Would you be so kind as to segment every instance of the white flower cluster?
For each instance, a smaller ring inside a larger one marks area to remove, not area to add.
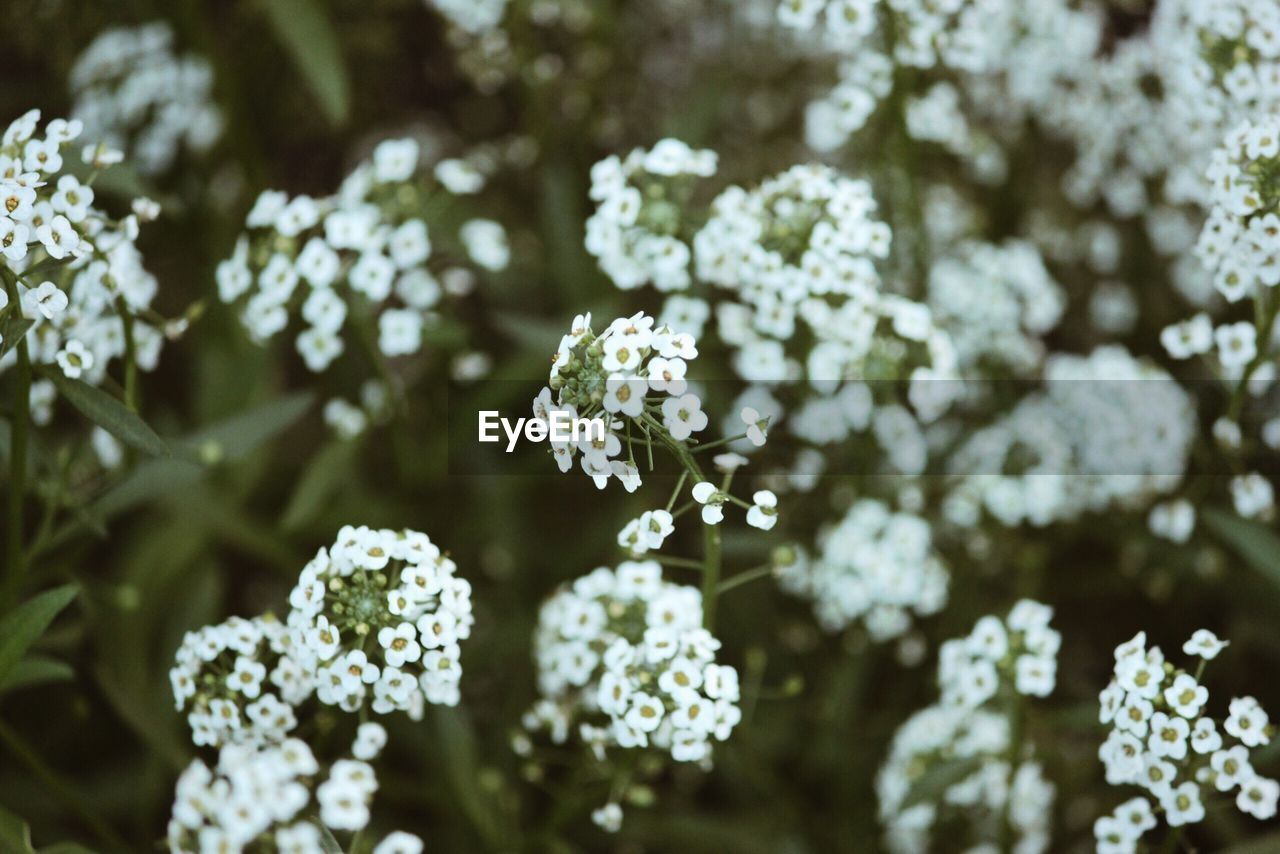
[[[208,60],[193,55],[175,55],[173,32],[167,23],[155,22],[136,27],[114,27],[103,32],[78,56],[69,75],[74,104],[72,116],[84,123],[85,138],[126,152],[141,173],[156,174],[168,170],[184,147],[197,154],[207,151],[217,140],[223,128],[222,114],[212,100],[213,72]]]
[[[968,71],[981,71],[995,58],[993,22],[1007,14],[1004,3],[987,0],[945,0],[939,3],[928,0],[778,0],[777,19],[780,24],[799,33],[818,34],[825,49],[851,53],[886,45],[886,40],[872,38],[883,35],[883,18],[891,17],[895,37],[891,55],[898,64],[927,70],[939,64]]]
[[[442,227],[426,222],[429,212],[448,205],[456,193],[443,160],[433,172],[422,167],[420,145],[411,138],[380,142],[370,159],[353,170],[336,195],[317,199],[302,194],[291,199],[284,192],[264,191],[245,219],[250,232],[240,238],[231,257],[218,265],[217,278],[220,299],[233,304],[247,294],[240,320],[255,341],[266,341],[286,328],[291,313],[298,311],[307,328],[298,335],[295,346],[310,370],[324,372],[345,349],[341,332],[351,313],[353,323],[376,322],[377,348],[386,357],[410,356],[421,349],[425,332],[437,319],[434,311],[445,294],[463,295],[474,287],[474,272],[463,264],[463,255],[475,264],[493,270],[504,269],[509,259],[505,230],[490,220],[470,220],[461,227],[456,245],[441,245]]]
[[[473,621],[469,582],[455,575],[456,565],[422,533],[344,526],[328,551],[322,548],[302,572],[290,596],[288,624],[293,652],[306,672],[314,674],[318,700],[353,712],[367,705],[377,714],[401,710],[420,718],[425,702],[455,706],[459,700],[460,642],[469,637]]]
[[[699,354],[693,336],[675,331],[641,312],[629,317],[615,319],[599,336],[592,330],[590,313],[576,316],[569,333],[564,335],[552,360],[549,384],[533,402],[533,417],[550,428],[553,417],[567,425],[578,419],[602,418],[607,429],[602,437],[582,425],[576,441],[550,440],[551,451],[562,473],[569,471],[576,456],[583,470],[601,490],[615,476],[630,493],[642,482],[630,439],[643,437],[657,444],[660,434],[670,443],[682,443],[707,427],[708,418],[697,395],[689,392],[686,377],[689,363]]]
[[[250,620],[234,617],[221,624],[186,633],[169,675],[177,711],[187,709],[193,744],[217,747],[229,743],[279,743],[297,724],[294,708],[306,700],[314,690],[314,676],[290,655],[288,630],[270,614]]]
[[[1014,836],[1012,850],[1030,854],[1048,849],[1050,816],[1055,790],[1025,744],[1014,747],[1009,714],[997,710],[992,699],[1025,694],[1041,697],[1052,691],[1060,636],[1049,625],[1052,609],[1028,599],[1016,603],[1005,620],[992,616],[981,619],[968,638],[945,642],[940,652],[939,680],[942,701],[915,714],[898,729],[876,781],[881,821],[886,825],[886,846],[895,853],[928,850],[933,829],[952,816],[964,818],[962,836],[952,840],[957,851],[964,847],[962,840],[979,850],[1000,840],[1005,817]],[[916,792],[916,784],[931,771],[959,777],[938,796]]]
[[[734,369],[746,381],[770,387],[803,377],[826,398],[814,411],[802,411],[791,429],[802,437],[822,445],[866,428],[866,408],[830,399],[844,380],[891,381],[910,379],[909,397],[921,420],[933,420],[949,406],[955,394],[956,353],[947,335],[937,327],[927,306],[881,291],[875,260],[888,255],[891,234],[888,226],[873,217],[877,206],[867,183],[842,176],[825,165],[798,165],[750,190],[731,186],[713,202],[710,219],[693,239],[698,277],[733,292],[737,300],[718,303],[715,313],[720,337],[735,349]],[[813,340],[800,352],[788,352],[787,343]]]
[[[891,239],[890,227],[874,217],[877,205],[867,182],[846,177],[822,164],[797,165],[749,190],[734,185],[724,191],[712,202],[710,219],[693,239],[697,274],[703,280],[733,291],[751,311],[745,323],[736,322],[747,341],[722,333],[727,341],[744,349],[761,335],[775,340],[777,359],[743,357],[749,362],[768,361],[771,369],[746,378],[762,382],[785,379],[780,343],[794,335],[797,313],[807,298],[846,296],[868,301],[881,283],[873,260],[888,256]]]
[[[1208,174],[1212,189],[1212,208],[1196,246],[1197,257],[1214,275],[1214,287],[1231,303],[1250,297],[1261,302],[1270,298],[1268,291],[1280,283],[1280,216],[1276,211],[1280,201],[1280,121],[1270,117],[1254,122],[1246,121],[1228,134],[1221,147],[1215,151]],[[1258,340],[1257,328],[1250,322],[1227,323],[1214,328],[1206,315],[1200,314],[1166,329],[1162,341],[1173,358],[1187,358],[1215,351],[1226,378],[1238,379],[1269,353],[1270,341]]]
[[[1013,241],[1000,245],[975,242],[962,245],[934,265],[930,272],[928,303],[934,314],[935,322],[949,333],[960,367],[969,370],[987,367],[1003,367],[1023,375],[1036,371],[1044,359],[1043,336],[1056,326],[1067,304],[1064,293],[1046,269],[1038,249],[1026,241]]]
[[[980,619],[966,638],[946,641],[940,648],[938,678],[942,704],[975,708],[996,697],[1002,686],[1019,694],[1044,698],[1051,694],[1056,684],[1057,656],[1061,643],[1061,634],[1049,626],[1053,609],[1038,602],[1024,599],[1015,604],[1005,619],[989,615]]]
[[[1087,357],[1055,354],[1046,361],[1046,389],[1023,399],[1014,410],[993,425],[975,432],[947,463],[961,481],[948,498],[946,513],[951,523],[967,526],[977,524],[984,509],[1003,525],[1015,526],[1025,522],[1041,526],[1114,506],[1138,507],[1179,484],[1197,428],[1189,395],[1162,369],[1136,359],[1120,346],[1104,346]]]
[[[498,28],[505,14],[509,0],[425,0],[428,6],[434,7],[450,24],[471,35],[482,35]]]
[[[541,699],[527,714],[524,722],[529,730],[548,728],[557,744],[566,740],[575,723],[581,740],[602,755],[607,747],[655,747],[681,762],[709,762],[713,740],[726,740],[740,719],[738,673],[733,667],[715,663],[720,642],[703,627],[702,595],[698,589],[663,581],[660,564],[653,561],[628,561],[613,570],[602,566],[556,593],[542,606],[534,639],[534,653]]]
[[[660,291],[682,290],[689,287],[691,250],[684,236],[686,208],[699,180],[716,172],[717,156],[713,151],[693,149],[677,139],[667,138],[656,143],[651,150],[634,149],[624,160],[612,155],[592,167],[590,196],[598,206],[586,225],[586,247],[617,287],[628,290],[650,282]]]
[[[1098,751],[1110,785],[1139,785],[1159,806],[1141,795],[1121,805],[1112,815],[1100,817],[1094,824],[1099,853],[1128,854],[1137,850],[1139,839],[1157,824],[1157,810],[1171,828],[1203,821],[1207,802],[1218,793],[1234,793],[1237,808],[1263,821],[1276,816],[1280,783],[1257,775],[1250,762],[1250,749],[1267,744],[1275,732],[1266,713],[1252,696],[1231,699],[1226,720],[1218,721],[1208,712],[1209,691],[1199,682],[1206,663],[1216,657],[1227,644],[1206,629],[1200,629],[1183,645],[1183,653],[1201,659],[1194,675],[1171,664],[1158,646],[1147,647],[1145,631],[1115,649],[1115,676],[1100,695],[1100,723],[1113,727]]]
[[[895,511],[875,499],[859,499],[849,509],[842,520],[819,535],[819,554],[813,561],[802,557],[779,571],[778,578],[783,589],[812,600],[819,623],[828,631],[842,631],[860,620],[871,637],[879,642],[902,636],[911,626],[913,615],[926,616],[939,612],[947,602],[949,573],[934,550],[929,522],[916,515]]]
[[[197,758],[187,767],[178,780],[167,842],[172,854],[209,854],[255,850],[316,854],[326,851],[323,827],[340,833],[364,830],[370,819],[370,802],[379,785],[374,771],[367,761],[377,757],[386,734],[378,724],[364,724],[353,748],[358,759],[339,759],[324,769],[307,744],[295,738],[271,745],[228,745],[223,747],[213,770]],[[421,841],[408,834],[394,833],[373,849],[375,853],[422,850]]]
[[[841,62],[838,70],[839,82],[823,96],[810,102],[805,111],[805,140],[808,146],[817,152],[831,152],[843,146],[852,135],[864,127],[881,102],[893,88],[893,63],[883,53],[868,50],[858,52]]]
[[[82,135],[79,120],[53,119],[47,123],[43,139],[36,135],[41,113],[33,109],[9,125],[0,141],[0,262],[18,276],[19,305],[10,306],[8,293],[0,296],[0,312],[19,310],[34,323],[26,335],[31,359],[38,364],[58,365],[67,376],[97,385],[104,379],[110,360],[124,356],[127,348],[123,310],[133,316],[134,359],[138,366],[148,371],[156,366],[165,336],[153,324],[136,316],[148,312],[157,290],[156,280],[144,269],[135,244],[139,218],[135,213],[116,221],[94,206],[94,190],[70,174],[63,174],[65,147]],[[98,169],[119,161],[120,155],[101,146],[85,148],[85,158]],[[54,281],[29,281],[37,267]],[[12,364],[16,356],[10,352],[0,363],[0,371]]]

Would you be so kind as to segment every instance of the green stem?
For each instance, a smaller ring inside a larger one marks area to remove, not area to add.
[[[701,570],[703,567],[703,562],[698,560],[676,557],[659,556],[654,559],[661,565],[694,570]]]
[[[1280,306],[1280,300],[1272,298],[1270,288],[1263,287],[1255,299],[1255,324],[1258,353],[1245,368],[1233,392],[1230,402],[1227,417],[1233,422],[1238,423],[1246,396],[1248,384],[1255,372],[1268,358],[1272,333]]]
[[[773,574],[774,568],[772,564],[765,564],[745,571],[723,581],[719,585],[716,591],[717,596],[721,595],[738,587]]]
[[[733,436],[727,437],[702,444],[698,444],[691,449],[691,453],[700,453],[721,447],[740,440],[746,438],[748,434],[744,432]]]
[[[704,615],[704,628],[713,632],[716,612],[716,594],[721,575],[722,553],[721,533],[718,525],[704,525],[703,536],[704,542],[702,591]],[[671,438],[663,425],[647,414],[643,417],[649,421],[652,433],[661,442],[666,445],[682,464],[687,472],[698,482],[705,480],[702,470],[684,445]]]
[[[125,350],[124,355],[125,366],[124,397],[124,404],[135,413],[139,411],[137,381],[136,344],[134,333],[134,318],[123,296],[119,296],[116,301],[117,310],[122,321]]]
[[[714,631],[717,597],[720,585],[721,559],[721,535],[719,525],[704,525],[704,550],[702,592],[704,615],[704,627],[709,631]]]
[[[31,368],[26,334],[16,346],[17,364],[13,376],[13,391],[9,462],[9,501],[7,534],[5,540],[5,562],[7,567],[0,585],[0,612],[7,611],[16,601],[26,574],[26,565],[24,551],[24,507],[27,467],[27,453],[30,407]],[[23,315],[15,278],[7,268],[1,268],[4,272],[4,283],[14,312],[20,319]]]

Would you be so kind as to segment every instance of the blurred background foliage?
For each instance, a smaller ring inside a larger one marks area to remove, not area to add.
[[[100,190],[120,207],[139,189],[164,202],[166,214],[140,237],[146,265],[162,282],[156,308],[170,316],[203,299],[207,312],[143,382],[141,411],[160,435],[194,454],[143,462],[117,483],[84,483],[32,564],[25,594],[68,583],[79,591],[32,651],[43,664],[0,687],[0,850],[20,851],[23,821],[39,851],[67,839],[101,851],[150,851],[162,837],[176,775],[194,755],[181,717],[174,712],[167,672],[184,630],[280,606],[303,563],[345,523],[421,529],[449,549],[475,590],[476,631],[464,651],[463,703],[454,710],[431,707],[423,724],[394,719],[374,821],[420,833],[433,851],[542,850],[871,851],[878,845],[874,776],[894,728],[934,696],[931,655],[912,669],[859,635],[823,636],[806,607],[761,581],[726,594],[719,632],[747,687],[743,726],[718,750],[715,772],[664,771],[659,809],[629,811],[624,833],[608,838],[583,819],[603,794],[566,770],[529,773],[508,742],[536,691],[528,647],[539,604],[559,583],[616,560],[615,531],[651,503],[652,492],[597,494],[582,477],[559,476],[545,459],[492,475],[460,473],[449,462],[447,419],[480,401],[522,415],[545,376],[547,357],[573,314],[658,308],[653,294],[618,294],[582,249],[590,166],[602,156],[671,135],[720,151],[724,182],[763,174],[801,158],[796,91],[814,71],[743,44],[704,50],[667,1],[595,1],[586,33],[533,32],[520,41],[516,75],[487,92],[461,73],[440,21],[420,0],[127,0],[5,0],[0,113],[5,121],[37,105],[50,117],[68,113],[67,72],[75,57],[104,26],[168,20],[181,46],[211,58],[228,128],[212,155],[179,163],[171,178],[152,183],[128,172]],[[229,253],[251,200],[264,188],[327,194],[379,137],[424,133],[453,153],[478,140],[530,140],[528,161],[499,173],[484,202],[513,235],[513,268],[484,282],[465,319],[469,345],[494,356],[494,382],[469,389],[447,379],[447,343],[398,368],[408,380],[408,412],[352,442],[334,440],[318,414],[324,399],[351,387],[366,365],[348,365],[315,379],[285,342],[258,349],[213,296],[213,266]],[[1093,818],[1105,808],[1095,696],[1112,671],[1110,649],[1140,628],[1171,648],[1202,624],[1234,643],[1208,684],[1248,688],[1269,708],[1280,708],[1280,546],[1274,534],[1220,519],[1217,545],[1184,549],[1155,542],[1123,514],[1062,531],[1009,532],[983,562],[948,553],[954,583],[947,611],[923,625],[931,646],[1028,593],[1054,604],[1063,638],[1058,689],[1033,722],[1059,795],[1055,849],[1087,849]],[[1032,136],[1000,196],[989,199],[994,239],[1037,194],[1053,192],[1054,147]],[[849,477],[787,509],[793,535],[803,537],[856,495],[881,488],[874,478]],[[884,149],[888,130],[868,135],[866,162],[890,216],[911,179]],[[1151,352],[1160,328],[1178,316],[1161,293],[1140,292],[1142,325],[1133,337]],[[1210,819],[1203,844],[1219,849],[1253,831],[1226,811]],[[1082,352],[1094,344],[1088,324],[1062,323],[1054,347]],[[729,531],[728,562],[740,569],[761,540]],[[1075,296],[1092,283],[1055,270]],[[945,174],[949,163],[917,162],[905,168]],[[705,17],[714,0],[689,0]],[[1280,771],[1275,749],[1261,772]],[[1117,12],[1117,26],[1133,26],[1128,10]]]

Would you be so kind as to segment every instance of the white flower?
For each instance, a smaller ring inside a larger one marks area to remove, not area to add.
[[[723,518],[723,504],[726,499],[725,495],[717,490],[714,485],[703,480],[692,487],[692,496],[697,503],[703,505],[701,515],[704,522],[709,525],[717,525]]]
[[[1224,731],[1237,738],[1246,746],[1255,747],[1268,743],[1270,739],[1266,732],[1268,717],[1266,713],[1254,698],[1246,696],[1232,699],[1229,705],[1229,716],[1224,725]]]
[[[1200,710],[1207,701],[1208,693],[1207,689],[1199,685],[1191,675],[1183,673],[1177,676],[1170,687],[1166,688],[1164,692],[1164,697],[1167,703],[1180,715],[1187,718],[1196,718],[1199,714]]]
[[[1218,791],[1227,792],[1256,775],[1249,760],[1248,748],[1238,745],[1232,748],[1215,752],[1210,756],[1210,767],[1213,772],[1213,782]]]
[[[376,722],[369,721],[358,725],[356,738],[352,746],[352,753],[355,758],[366,761],[372,761],[380,754],[387,741],[386,729]]]
[[[418,836],[402,831],[394,831],[388,835],[373,848],[372,854],[421,854],[424,850],[424,843]]]
[[[1256,331],[1252,323],[1240,322],[1218,327],[1214,333],[1220,360],[1227,370],[1240,370],[1257,356]]]
[[[76,254],[80,247],[80,237],[68,219],[60,214],[36,228],[36,236],[43,246],[46,252],[54,259],[61,259]]]
[[[27,291],[24,295],[24,308],[33,313],[37,312],[47,319],[52,319],[66,310],[69,303],[68,296],[52,282],[46,281],[37,287]]]
[[[615,802],[611,802],[593,811],[591,815],[592,822],[607,833],[617,833],[621,828],[623,817],[623,812],[620,806]]]
[[[740,413],[742,421],[747,425],[746,438],[756,447],[761,447],[765,444],[767,437],[766,431],[768,424],[768,419],[762,419],[758,411],[751,407],[744,407]]]
[[[79,340],[71,339],[66,342],[62,350],[58,352],[56,360],[65,375],[72,379],[79,379],[85,372],[93,370],[96,360],[92,352],[87,349]]]
[[[1187,755],[1187,741],[1190,729],[1186,720],[1180,717],[1171,717],[1162,712],[1154,712],[1149,723],[1150,731],[1148,747],[1155,756],[1181,760]]]
[[[416,141],[409,139],[386,140],[378,144],[373,153],[373,166],[376,180],[383,183],[390,183],[406,181],[412,176],[417,166],[419,155],[419,147]]]
[[[1206,629],[1198,629],[1183,646],[1183,653],[1190,655],[1196,655],[1206,660],[1213,660],[1230,643],[1218,639],[1214,633]]]
[[[1200,788],[1195,782],[1187,782],[1169,790],[1160,796],[1160,803],[1165,812],[1166,819],[1171,828],[1199,822],[1204,819],[1205,811],[1200,798]]]
[[[1268,820],[1276,816],[1277,810],[1277,800],[1280,796],[1280,784],[1274,780],[1257,776],[1251,778],[1241,783],[1236,799],[1237,806],[1241,811],[1261,820]]]
[[[753,505],[747,512],[747,521],[749,525],[764,530],[771,530],[776,524],[778,519],[777,508],[777,497],[771,490],[761,490],[753,494]]]
[[[708,423],[708,417],[701,409],[701,401],[696,395],[686,394],[678,398],[670,397],[662,402],[663,422],[675,440],[684,441],[694,433],[705,429]],[[671,386],[670,380],[663,386]],[[682,379],[678,384],[683,386]],[[651,373],[651,386],[653,382]]]

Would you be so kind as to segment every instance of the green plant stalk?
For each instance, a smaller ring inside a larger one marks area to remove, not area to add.
[[[13,375],[13,392],[9,463],[9,503],[5,545],[5,570],[0,586],[0,612],[7,611],[15,603],[26,574],[26,563],[24,551],[24,503],[26,487],[27,455],[30,401],[31,368],[26,335],[16,346],[17,363]],[[0,267],[3,272],[4,284],[15,313],[21,318],[22,310],[15,276],[5,267]]]
[[[1023,697],[1015,690],[1010,688],[1011,695],[1009,704],[1010,744],[1007,758],[1011,787],[1022,750],[1025,726]],[[1001,814],[1001,843],[1000,848],[1002,852],[1011,852],[1015,850],[1016,836],[1011,817],[1011,805],[1012,799],[1011,795],[1006,797]]]
[[[722,567],[722,546],[719,526],[703,524],[704,545],[702,583],[704,626],[708,631],[713,631],[716,613],[716,602]],[[649,422],[652,433],[673,453],[696,482],[705,480],[704,474],[687,448],[670,437],[664,426],[650,415],[646,414],[644,418]]]
[[[1233,392],[1229,405],[1227,417],[1233,422],[1238,422],[1241,415],[1249,383],[1254,373],[1269,357],[1269,349],[1272,332],[1280,309],[1280,300],[1271,299],[1270,288],[1261,288],[1255,300],[1255,327],[1257,331],[1258,353],[1245,368]]]
[[[134,334],[134,318],[123,296],[118,296],[116,302],[117,311],[122,321],[125,350],[124,354],[125,370],[124,391],[124,404],[133,412],[139,412],[136,355],[136,342]]]

